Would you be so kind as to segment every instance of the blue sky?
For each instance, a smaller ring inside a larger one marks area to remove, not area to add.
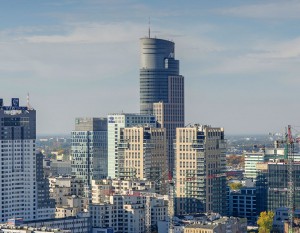
[[[93,0],[78,1],[70,0],[32,1],[15,0],[11,1],[0,1],[0,95],[8,105],[12,97],[21,97],[21,103],[25,104],[27,92],[30,92],[31,104],[37,111],[37,133],[68,133],[73,129],[75,116],[105,116],[109,113],[120,112],[139,112],[139,38],[146,36],[148,29],[148,18],[151,17],[151,27],[152,35],[160,38],[173,40],[176,45],[176,58],[180,60],[181,74],[185,76],[186,94],[186,123],[198,123],[224,127],[228,134],[247,134],[275,132],[281,132],[287,124],[298,126],[300,110],[298,106],[300,77],[300,34],[299,30],[300,12],[300,1],[246,1],[240,0],[230,1],[175,1]]]

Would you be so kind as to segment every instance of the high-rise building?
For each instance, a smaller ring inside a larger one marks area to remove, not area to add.
[[[55,200],[50,198],[49,185],[49,181],[46,177],[44,171],[43,164],[43,160],[44,156],[41,152],[37,152],[39,153],[36,153],[36,174],[37,194],[37,208],[39,219],[46,219],[55,215]],[[52,213],[52,215],[48,214]]]
[[[174,144],[175,148],[175,167],[176,211],[177,214],[187,214],[203,212],[216,212],[222,214],[226,214],[227,207],[226,204],[226,176],[225,172],[226,168],[226,143],[224,139],[224,128],[214,128],[209,126],[195,125],[189,127],[181,128],[177,128],[176,133],[176,140]]]
[[[71,159],[72,175],[77,176],[75,177],[84,181],[86,185],[90,186],[92,179],[101,179],[107,177],[107,118],[76,118],[75,123],[75,131],[72,131],[72,154]]]
[[[184,77],[179,74],[179,61],[175,59],[175,55],[174,42],[166,40],[154,38],[141,38],[141,54],[140,77],[140,112],[143,114],[156,114],[157,120],[161,127],[166,129],[168,148],[169,169],[172,172],[174,168],[174,158],[173,141],[175,137],[177,127],[184,127]]]
[[[136,126],[134,127],[129,127],[121,129],[119,148],[118,152],[119,162],[119,167],[118,176],[122,179],[146,179],[152,181],[157,181],[160,185],[160,193],[166,193],[166,185],[168,177],[168,164],[165,129],[161,128],[156,128],[144,126]]]
[[[0,99],[0,120],[1,124],[0,131],[0,145],[1,149],[0,154],[1,161],[0,168],[1,173],[0,180],[0,222],[5,222],[10,218],[22,218],[26,221],[37,219],[48,218],[53,217],[54,212],[54,208],[47,208],[51,206],[41,205],[39,200],[47,198],[46,190],[42,190],[40,177],[36,178],[41,174],[41,168],[36,168],[42,164],[36,162],[36,111],[29,106],[25,107],[19,106],[19,98],[13,98],[11,106],[3,106],[3,99]]]
[[[118,165],[118,146],[120,139],[120,132],[122,128],[140,125],[141,126],[146,125],[150,127],[156,127],[156,119],[154,115],[144,114],[137,114],[123,113],[118,114],[112,114],[108,115],[108,177],[115,178],[119,170]]]

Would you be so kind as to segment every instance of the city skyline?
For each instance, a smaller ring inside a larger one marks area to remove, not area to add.
[[[176,44],[176,56],[181,62],[181,73],[185,75],[186,109],[186,123],[198,123],[224,127],[227,134],[280,132],[286,124],[298,125],[297,92],[298,76],[300,71],[296,64],[299,59],[299,36],[297,32],[297,21],[300,14],[300,4],[295,1],[275,1],[271,3],[257,1],[247,2],[239,1],[198,3],[196,0],[186,4],[177,1],[172,5],[155,1],[149,3],[145,1],[122,1],[64,1],[24,2],[18,1],[0,3],[0,57],[1,97],[9,106],[11,97],[20,97],[21,105],[25,105],[27,92],[30,93],[32,106],[38,111],[37,134],[62,133],[68,134],[72,131],[75,118],[83,116],[106,117],[109,113],[124,112],[139,113],[139,38],[148,35],[148,16],[151,17],[151,35],[158,38],[173,40]]]

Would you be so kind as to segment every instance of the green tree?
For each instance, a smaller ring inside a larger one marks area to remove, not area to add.
[[[259,233],[270,233],[272,228],[274,215],[275,215],[274,212],[270,211],[263,211],[265,212],[261,212],[259,217],[257,223],[259,226]]]
[[[237,190],[241,188],[242,186],[242,184],[238,182],[232,182],[234,183],[230,183],[229,186],[231,190]]]

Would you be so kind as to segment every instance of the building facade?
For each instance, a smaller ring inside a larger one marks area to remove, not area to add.
[[[120,141],[118,155],[119,153],[119,167],[118,176],[122,179],[146,179],[151,181],[155,181],[165,183],[168,177],[168,161],[166,144],[166,140],[165,129],[161,128],[154,128],[145,126],[137,127],[130,127],[121,129]]]
[[[282,158],[283,160],[284,154],[284,148],[278,148],[274,147],[276,148],[269,148],[265,149],[265,148],[258,152],[248,152],[244,154],[245,162],[245,169],[244,176],[245,178],[249,178],[256,179],[258,174],[257,173],[256,164],[269,161],[271,159],[275,159]]]
[[[168,206],[166,200],[163,196],[157,196],[156,198],[155,194],[150,194],[155,196],[149,197],[148,202],[146,196],[138,195],[109,195],[109,201],[104,203],[92,204],[90,206],[90,212],[92,223],[93,228],[113,228],[115,233],[144,233],[146,229],[156,229],[158,220],[166,220],[168,212],[167,210]]]
[[[91,225],[91,221],[89,217],[69,217],[67,218],[55,218],[43,220],[39,220],[24,222],[24,226],[25,225],[29,227],[40,228],[44,227],[49,228],[53,228],[70,231],[72,233],[90,233],[92,228]]]
[[[257,183],[259,183],[261,190],[264,190],[266,198],[264,198],[264,204],[268,211],[274,211],[278,208],[283,207],[289,207],[289,184],[288,167],[289,167],[288,163],[283,160],[279,160],[275,161],[258,164],[257,167],[259,174]],[[294,194],[294,203],[295,209],[300,209],[300,192],[296,191],[300,189],[300,179],[296,178],[300,176],[300,163],[295,161],[293,167],[294,185],[293,183],[295,189]]]
[[[260,213],[259,214],[256,201],[257,199],[256,188],[254,187],[244,187],[239,190],[234,190],[230,192],[229,197],[229,216],[232,216],[242,218],[247,218],[247,222],[253,225],[256,225],[257,217]]]
[[[175,178],[176,200],[175,208],[177,214],[186,214],[204,212],[214,212],[222,214],[226,214],[227,209],[226,200],[226,176],[225,172],[226,166],[226,143],[224,139],[224,128],[214,128],[209,126],[195,125],[189,127],[181,128],[177,128],[176,135],[176,139],[174,144],[175,150]]]
[[[167,140],[168,144],[168,163],[170,172],[173,172],[174,166],[174,159],[173,140],[175,139],[176,127],[184,127],[184,77],[179,74],[179,61],[175,59],[175,44],[171,41],[149,37],[149,38],[140,38],[141,46],[140,82],[140,112],[143,114],[152,114],[156,115],[158,122],[162,128],[166,129]]]
[[[99,179],[107,177],[107,118],[76,118],[75,123],[75,131],[72,131],[71,163],[72,171],[72,175],[76,176],[78,179],[82,179],[86,185],[91,186],[91,179]]]
[[[0,145],[1,149],[0,153],[1,161],[0,168],[1,172],[0,183],[1,183],[0,190],[0,222],[5,222],[10,218],[22,218],[25,220],[30,220],[49,217],[53,214],[53,209],[44,208],[44,206],[39,205],[39,194],[44,193],[40,188],[38,192],[37,175],[41,175],[40,166],[37,171],[36,165],[41,166],[36,161],[36,111],[29,106],[23,107],[19,106],[19,98],[13,98],[11,106],[3,106],[3,99],[0,99],[0,120],[1,124],[0,131]]]
[[[154,115],[144,114],[137,114],[123,113],[118,114],[112,114],[108,115],[108,177],[112,178],[116,177],[119,169],[118,162],[119,161],[118,156],[118,146],[120,139],[120,130],[126,127],[128,127],[140,125],[140,126],[145,125],[152,127],[156,127],[156,119]]]

